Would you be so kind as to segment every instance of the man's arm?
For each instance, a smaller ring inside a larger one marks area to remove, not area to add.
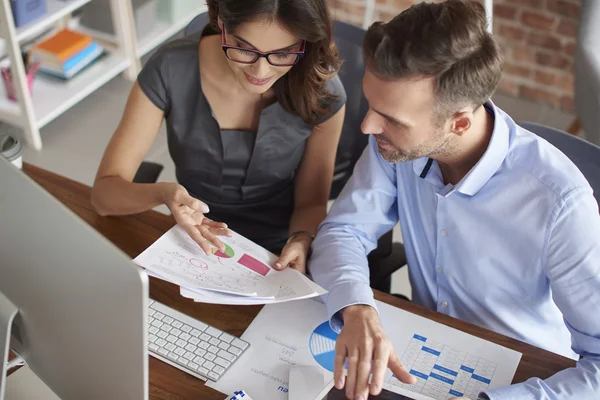
[[[369,144],[358,161],[352,176],[332,207],[327,218],[321,225],[317,236],[312,245],[313,252],[310,262],[310,272],[315,281],[329,292],[326,296],[327,309],[334,329],[340,331],[343,325],[339,312],[345,307],[356,304],[363,304],[375,307],[373,293],[369,284],[369,271],[367,256],[376,246],[379,238],[394,227],[398,221],[396,201],[397,197],[396,175],[394,166],[386,162],[378,152],[374,139],[370,137]]]
[[[572,335],[572,349],[582,356],[575,368],[566,369],[545,380],[532,378],[525,382],[504,388],[492,390],[485,392],[491,400],[518,399],[600,399],[600,217],[597,204],[590,187],[582,187],[573,190],[565,195],[557,206],[547,229],[547,244],[546,255],[547,275],[551,286],[553,299],[563,314],[565,323]]]

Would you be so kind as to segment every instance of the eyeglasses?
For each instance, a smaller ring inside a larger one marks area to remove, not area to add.
[[[227,45],[225,42],[225,29],[222,29],[222,48],[227,58],[235,62],[246,64],[253,64],[260,58],[264,57],[271,65],[279,67],[291,66],[297,63],[305,53],[305,41],[302,41],[302,45],[300,51],[294,52],[269,52],[265,53],[255,50],[248,49]]]

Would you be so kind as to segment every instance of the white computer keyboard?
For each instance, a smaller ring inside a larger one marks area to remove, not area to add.
[[[148,349],[150,355],[203,380],[209,379],[216,381],[232,366],[249,346],[249,343],[228,334],[153,300],[150,300],[148,326]]]

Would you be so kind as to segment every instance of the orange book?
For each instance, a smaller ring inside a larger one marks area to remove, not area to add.
[[[92,40],[91,36],[72,31],[67,29],[63,29],[53,36],[36,45],[33,50],[33,56],[42,60],[42,62],[55,63],[62,63],[86,48],[91,44]]]

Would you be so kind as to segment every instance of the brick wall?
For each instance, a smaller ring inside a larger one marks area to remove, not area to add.
[[[494,33],[504,50],[506,61],[503,76],[498,91],[510,95],[548,104],[566,111],[573,111],[574,62],[575,42],[577,33],[580,5],[580,0],[494,0]],[[335,18],[361,26],[366,10],[364,0],[329,0]],[[409,6],[424,0],[377,0],[373,20],[387,21]]]

